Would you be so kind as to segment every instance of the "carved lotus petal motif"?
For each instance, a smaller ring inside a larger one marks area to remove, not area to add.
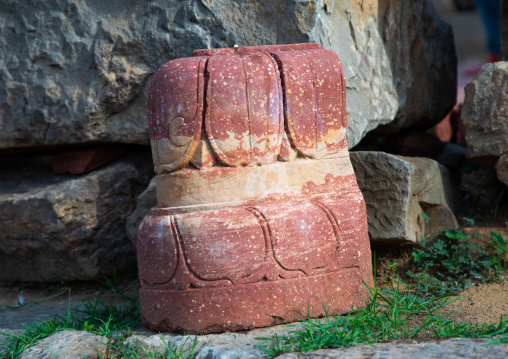
[[[208,168],[219,162],[225,166],[263,165],[275,162],[279,158],[284,161],[290,161],[296,157],[296,151],[303,156],[319,159],[330,153],[335,153],[345,146],[345,134],[347,119],[345,99],[346,93],[344,74],[338,56],[332,51],[323,49],[319,44],[296,44],[223,49],[197,50],[192,57],[173,60],[162,66],[155,75],[150,86],[147,106],[154,163],[158,173],[175,171],[191,162],[197,168]],[[199,154],[192,158],[200,142]]]
[[[263,264],[265,253],[265,239],[263,229],[254,214],[243,208],[234,208],[215,211],[177,215],[178,229],[188,268],[201,280],[210,280],[229,279],[233,281],[251,274]]]
[[[234,166],[253,164],[267,164],[275,161],[279,152],[283,131],[282,94],[279,81],[279,75],[276,63],[269,55],[262,53],[257,53],[243,56],[235,55],[221,55],[209,57],[207,69],[209,73],[207,97],[208,108],[205,119],[206,131],[212,147],[221,162],[227,165]]]
[[[339,150],[345,137],[345,130],[347,122],[345,107],[345,83],[343,71],[338,57],[333,51],[321,49],[316,50],[294,51],[279,51],[271,53],[277,61],[281,69],[285,100],[285,116],[292,145],[303,155],[313,158],[323,157],[327,152],[334,152]]]
[[[186,165],[190,160],[200,140],[201,134],[203,105],[204,71],[207,59],[199,58],[174,59],[162,66],[155,74],[150,86],[147,103],[150,135],[155,166],[160,170],[169,171],[178,169]]]
[[[275,257],[282,267],[289,270],[302,270],[309,275],[313,269],[327,266],[332,260],[338,246],[333,224],[325,211],[317,204],[309,202],[262,205],[257,209],[264,215],[270,229],[272,244]]]
[[[170,218],[166,216],[146,216],[140,226],[138,234],[137,250],[140,279],[151,284],[157,284],[164,283],[170,280],[176,270],[177,264],[177,250],[172,232]]]

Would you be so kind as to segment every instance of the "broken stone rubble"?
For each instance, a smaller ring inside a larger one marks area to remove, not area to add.
[[[460,204],[458,186],[452,179],[447,169],[432,159],[417,157],[407,157],[391,155],[383,152],[362,151],[350,153],[351,159],[359,185],[366,202],[369,227],[369,236],[372,244],[388,244],[406,242],[419,242],[422,237],[431,235],[436,231],[457,227],[457,223],[454,213]],[[422,213],[428,216],[428,224],[426,219]]]
[[[147,184],[151,176],[152,169],[149,156],[131,156],[86,174],[77,176],[57,175],[46,169],[35,169],[31,172],[2,172],[0,176],[0,231],[2,235],[0,242],[0,280],[21,281],[43,281],[82,280],[84,275],[92,277],[112,274],[115,268],[119,271],[132,271],[135,267],[134,253],[125,231],[128,216],[134,211],[137,196]]]

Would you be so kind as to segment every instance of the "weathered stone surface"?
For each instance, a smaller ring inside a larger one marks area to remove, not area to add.
[[[94,276],[112,273],[114,268],[124,270],[135,268],[133,252],[125,231],[127,219],[134,209],[137,195],[147,184],[152,172],[147,155],[128,157],[95,171],[80,176],[58,175],[41,169],[32,173],[3,171],[0,175],[0,230],[2,237],[0,244],[0,280],[47,281],[72,280],[83,279],[79,276]]]
[[[196,340],[197,344],[194,349],[195,358],[220,359],[255,359],[263,357],[263,353],[258,347],[262,342],[254,338],[261,337],[270,338],[276,333],[280,336],[287,335],[289,331],[298,329],[299,324],[294,323],[295,326],[277,326],[269,328],[252,330],[247,332],[184,336],[171,334],[156,334],[137,331],[124,341],[125,345],[133,347],[142,359],[150,357],[144,351],[152,354],[159,353],[164,355],[168,353],[167,347],[183,351],[187,350]],[[343,358],[348,359],[388,357],[405,359],[417,358],[488,359],[505,358],[508,354],[508,347],[504,344],[487,345],[492,339],[456,338],[455,339],[422,341],[414,340],[410,343],[399,341],[388,343],[377,343],[370,345],[362,344],[343,349],[326,349],[305,353],[291,353],[283,354],[280,358],[290,359],[303,358]],[[95,349],[104,357],[106,338],[96,335],[80,331],[65,331],[56,333],[33,347],[25,350],[20,358],[44,358],[52,359],[56,356],[60,359],[73,358],[97,358]],[[50,352],[56,354],[51,356]]]
[[[150,214],[151,208],[157,206],[156,191],[156,185],[155,178],[152,178],[149,183],[146,189],[138,196],[137,201],[136,208],[133,212],[128,219],[126,227],[126,232],[134,248],[138,247],[137,246],[137,236],[140,224],[144,217]]]
[[[106,356],[107,345],[107,338],[102,336],[97,335],[82,331],[65,330],[65,331],[57,332],[34,346],[24,350],[19,359],[52,359],[56,358],[61,359],[95,359]]]
[[[456,338],[455,339],[443,340],[413,344],[409,344],[397,342],[389,343],[378,343],[371,345],[359,345],[344,349],[338,349],[320,350],[308,353],[290,353],[279,356],[280,359],[336,359],[384,358],[405,359],[421,358],[432,359],[439,359],[443,358],[452,359],[496,359],[508,356],[508,349],[505,344],[497,345],[487,345],[492,339],[484,339]]]
[[[466,130],[466,138],[468,150],[468,157],[482,161],[493,166],[498,157],[508,152],[508,62],[502,62],[490,63],[483,66],[471,83],[467,85],[465,89],[466,95],[462,112],[462,116]]]
[[[349,147],[354,146],[366,133],[381,124],[388,124],[397,116],[389,130],[394,130],[417,123],[428,127],[443,117],[455,101],[455,57],[451,28],[438,18],[430,0],[406,1],[402,0],[366,1],[292,1],[266,0],[261,2],[248,0],[236,2],[199,0],[185,1],[129,1],[127,6],[96,0],[87,1],[55,0],[31,3],[10,0],[0,3],[0,82],[5,85],[0,87],[0,148],[42,145],[97,142],[116,142],[149,144],[145,120],[145,102],[150,77],[164,61],[190,55],[192,49],[303,42],[317,42],[334,51],[341,57],[348,86],[348,109],[350,121],[347,135]]]
[[[441,121],[456,103],[456,84],[457,62],[451,26],[438,17],[432,2],[427,0],[407,1],[380,0],[378,10],[380,31],[389,58],[393,76],[393,83],[397,91],[399,106],[395,120],[387,125],[385,129],[391,132],[414,125],[421,128],[429,128]],[[370,106],[377,106],[371,102]]]
[[[303,358],[321,358],[325,359],[338,358],[352,359],[367,358],[380,358],[384,357],[405,359],[417,358],[488,359],[505,358],[508,354],[508,347],[504,344],[487,345],[492,339],[454,338],[456,339],[405,342],[397,341],[389,343],[377,343],[370,345],[362,344],[343,349],[326,349],[305,353],[291,353],[283,354],[280,358],[290,359]],[[229,333],[194,336],[190,335],[186,336],[167,334],[136,333],[125,340],[125,345],[134,347],[140,358],[144,359],[149,357],[143,352],[167,354],[167,347],[185,351],[197,340],[194,354],[196,358],[219,359],[255,359],[263,357],[263,353],[257,346],[261,344],[257,337],[271,337],[276,333],[280,336],[287,335],[289,331],[298,329],[299,323],[295,326],[279,326],[263,329],[257,329],[240,333]],[[67,331],[54,334],[36,346],[26,350],[20,358],[43,358],[54,359],[48,355],[50,350],[59,358],[86,358],[97,358],[91,350],[95,348],[104,356],[106,338],[79,331]],[[84,340],[83,344],[78,342]]]
[[[197,358],[220,359],[255,359],[263,357],[263,353],[258,347],[262,342],[255,338],[262,337],[269,338],[276,334],[280,336],[287,335],[290,330],[296,330],[301,327],[301,323],[294,323],[290,326],[283,325],[273,326],[268,328],[254,329],[247,332],[198,335],[153,334],[153,332],[141,333],[137,332],[125,340],[125,344],[137,348],[141,358],[145,358],[142,354],[143,350],[150,352],[157,352],[163,354],[167,352],[166,346],[185,350],[194,344],[194,340],[196,340],[195,355]]]
[[[310,316],[343,313],[364,302],[367,291],[364,285],[373,285],[365,206],[349,160],[345,136],[347,123],[344,74],[337,54],[316,44],[296,44],[195,51],[192,57],[169,61],[155,74],[151,84],[147,104],[152,150],[156,173],[157,205],[141,223],[137,241],[142,322],[153,330],[212,332],[268,326]]]
[[[457,209],[460,200],[457,187],[452,181],[446,168],[433,160],[425,158],[396,156],[381,152],[365,152],[350,152],[351,161],[353,165],[358,183],[366,202],[369,228],[369,236],[373,244],[387,242],[419,241],[421,237],[449,228],[456,228],[457,224],[453,211]],[[424,212],[429,218],[428,225],[421,212]]]

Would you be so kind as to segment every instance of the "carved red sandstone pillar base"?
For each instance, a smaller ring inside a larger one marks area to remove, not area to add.
[[[289,322],[307,317],[339,314],[364,303],[367,292],[364,283],[373,286],[365,204],[350,163],[345,140],[345,84],[341,67],[335,54],[315,44],[199,51],[199,57],[175,60],[163,66],[154,77],[149,94],[148,110],[157,181],[157,206],[142,222],[138,236],[138,256],[142,321],[147,327],[155,331],[180,330],[200,333],[254,328]]]

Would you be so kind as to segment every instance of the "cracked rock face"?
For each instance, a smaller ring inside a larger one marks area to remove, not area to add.
[[[456,210],[460,199],[457,188],[453,183],[446,168],[433,160],[425,158],[396,156],[381,152],[365,152],[350,152],[351,159],[359,186],[366,201],[369,229],[369,235],[371,243],[402,242],[416,242],[426,235],[449,228],[457,228],[457,223],[452,210]],[[427,223],[422,215],[423,211],[429,218]]]
[[[151,167],[147,163],[146,158],[130,158],[121,160],[84,175],[75,176],[63,175],[55,175],[49,171],[39,170],[29,173],[2,173],[0,179],[0,230],[2,237],[0,244],[0,280],[23,281],[42,281],[81,280],[83,275],[93,277],[103,275],[112,274],[115,268],[119,271],[135,270],[134,252],[125,230],[128,215],[134,210],[138,193],[145,187],[151,177]]]
[[[86,1],[54,0],[32,3],[9,0],[0,4],[0,81],[5,84],[0,89],[0,148],[97,142],[149,143],[145,106],[149,81],[156,69],[169,60],[190,55],[193,49],[305,42],[317,42],[337,53],[342,61],[346,78],[349,125],[347,131],[348,146],[352,147],[369,131],[381,125],[392,131],[415,124],[426,127],[441,119],[455,101],[455,58],[451,28],[439,19],[430,0],[353,1],[349,2],[323,0],[306,2],[269,0],[261,1],[245,0],[241,2],[197,0],[183,2],[175,0],[146,2],[130,0],[127,6],[96,0]]]

